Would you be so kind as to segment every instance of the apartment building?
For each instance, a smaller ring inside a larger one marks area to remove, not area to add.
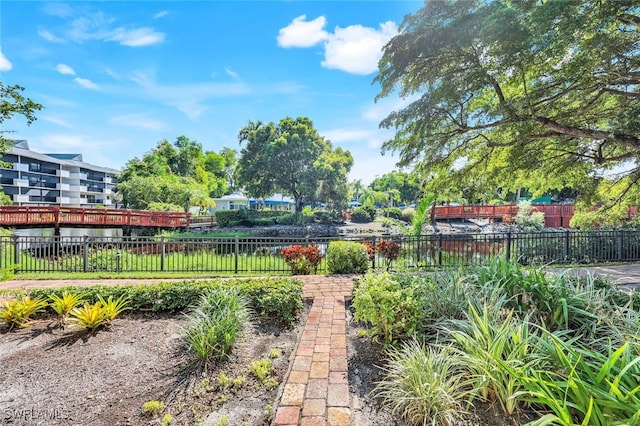
[[[0,164],[0,183],[3,192],[11,197],[14,205],[33,206],[47,206],[54,205],[70,207],[92,207],[103,206],[107,208],[115,208],[114,193],[119,171],[114,169],[92,165],[82,161],[82,154],[44,154],[31,151],[26,140],[17,140],[13,144],[5,155],[1,159],[4,164]]]

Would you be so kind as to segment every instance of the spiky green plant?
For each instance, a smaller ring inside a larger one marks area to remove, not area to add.
[[[51,301],[49,305],[58,316],[58,324],[63,327],[65,326],[68,320],[68,317],[72,309],[83,303],[83,296],[78,293],[71,293],[65,291],[62,295],[52,294],[49,296]]]
[[[4,301],[0,307],[0,320],[9,326],[9,330],[15,327],[25,327],[34,315],[45,310],[47,303],[45,300],[28,297],[20,297],[14,300]]]
[[[106,301],[101,295],[98,295],[98,299],[102,306],[110,322],[126,310],[129,310],[127,297],[124,295],[114,300],[113,296],[109,296]]]
[[[535,351],[536,335],[531,332],[531,327],[527,320],[520,320],[513,317],[513,311],[493,308],[485,304],[480,312],[474,305],[470,306],[467,319],[451,321],[447,328],[449,333],[448,337],[453,343],[452,356],[465,371],[468,379],[473,385],[474,392],[487,401],[498,401],[505,412],[512,414],[518,407],[518,400],[513,397],[525,388],[513,371],[521,372],[521,375],[533,369],[540,362],[541,356]]]
[[[609,353],[602,353],[565,341],[547,332],[540,340],[555,368],[534,371],[523,376],[514,371],[527,389],[519,392],[518,397],[531,403],[547,407],[550,412],[545,414],[539,419],[528,424],[532,426],[541,426],[546,424],[609,426],[635,425],[640,424],[640,358],[628,342],[617,348],[610,348]]]
[[[189,313],[185,314],[188,322],[185,328],[185,338],[187,347],[197,363],[201,364],[206,368],[209,363],[227,357],[249,318],[250,314],[247,301],[233,288],[211,290],[202,295],[199,304],[191,309]]]
[[[93,304],[86,302],[82,305],[74,308],[70,311],[70,324],[89,330],[94,330],[102,326],[108,325],[110,320],[109,316],[103,307],[102,303],[99,301]]]
[[[385,373],[384,379],[376,384],[375,394],[383,399],[383,404],[390,407],[394,415],[398,415],[412,424],[450,426],[455,424],[464,417],[467,398],[471,388],[445,346],[426,347],[413,339],[398,348],[390,348],[387,352],[387,361],[383,369]]]

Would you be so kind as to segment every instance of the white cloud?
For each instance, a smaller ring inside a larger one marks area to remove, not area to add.
[[[76,74],[74,70],[69,66],[65,64],[57,64],[56,69],[60,74],[64,75],[68,75],[75,76]]]
[[[364,139],[369,139],[372,135],[372,131],[368,130],[358,129],[334,129],[326,132],[322,132],[322,136],[329,140],[333,143],[347,143],[357,141],[361,141]]]
[[[42,10],[45,14],[56,17],[61,18],[65,18],[73,15],[74,11],[72,7],[68,4],[61,2],[48,2],[43,5]]]
[[[331,34],[325,45],[325,59],[321,64],[326,68],[337,69],[350,73],[364,75],[371,74],[377,70],[378,62],[382,54],[382,48],[398,31],[396,24],[390,21],[380,25],[379,30],[359,25],[354,25],[344,28],[336,27],[335,33]]]
[[[239,80],[240,79],[237,73],[230,69],[229,68],[225,68],[225,71],[227,74],[228,75],[235,80]]]
[[[87,89],[96,90],[100,90],[99,86],[95,83],[88,79],[77,77],[75,79],[74,77],[74,81],[82,87]]]
[[[238,81],[230,83],[204,82],[198,82],[190,84],[162,85],[155,82],[154,71],[138,71],[129,78],[140,87],[146,96],[176,108],[182,112],[190,119],[196,119],[208,109],[206,102],[213,99],[243,95],[250,93],[252,89],[246,84]]]
[[[394,94],[379,100],[375,103],[366,108],[362,114],[363,118],[369,121],[379,123],[394,111],[398,111],[405,108],[411,103],[420,98],[421,94],[416,94],[403,98],[401,98]]]
[[[169,12],[165,10],[159,12],[154,15],[153,14],[153,19],[158,19],[166,16],[169,15]]]
[[[54,8],[50,9],[49,14],[69,20],[62,26],[57,28],[56,35],[46,28],[39,28],[38,33],[43,39],[53,42],[62,42],[69,40],[78,43],[83,43],[89,41],[112,41],[128,47],[139,47],[163,43],[166,35],[149,27],[135,27],[115,26],[117,19],[101,12],[90,13],[69,8]]]
[[[310,21],[306,21],[306,15],[302,15],[297,17],[287,26],[279,30],[279,34],[277,38],[278,45],[285,48],[296,47],[310,47],[328,39],[329,35],[323,28],[326,24],[326,18],[322,16]]]
[[[112,31],[112,34],[105,39],[109,41],[116,41],[123,45],[131,47],[139,47],[163,43],[166,34],[154,31],[152,28],[145,27],[130,30],[122,28],[118,28]]]
[[[148,115],[142,114],[131,114],[127,115],[122,115],[113,117],[109,119],[109,123],[128,126],[151,130],[161,130],[166,128],[165,124],[162,122],[149,117]]]
[[[60,43],[64,42],[64,40],[54,35],[50,32],[47,30],[43,28],[38,28],[38,35],[47,41],[55,43]]]
[[[72,128],[73,126],[67,122],[59,118],[51,116],[41,116],[40,119],[57,125],[61,127],[68,128]]]
[[[9,71],[13,68],[12,64],[6,57],[0,49],[0,71],[4,72]]]

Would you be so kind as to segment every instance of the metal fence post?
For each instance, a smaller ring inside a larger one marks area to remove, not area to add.
[[[623,248],[624,234],[624,230],[622,229],[620,229],[618,239],[618,261],[622,261],[624,256],[623,255]]]
[[[234,246],[234,261],[235,265],[234,268],[235,274],[238,274],[238,268],[239,248],[239,237],[237,236],[235,237]]]
[[[160,266],[160,270],[163,271],[165,270],[165,259],[166,251],[165,240],[165,236],[162,236],[161,239],[161,253]]]
[[[511,231],[507,231],[506,241],[505,245],[506,243],[505,254],[506,260],[508,263],[511,259],[511,252],[512,236]]]
[[[88,236],[86,235],[84,236],[83,237],[83,271],[86,272],[88,271],[88,252],[89,248],[88,241]]]
[[[569,230],[565,230],[564,241],[563,256],[563,260],[566,261],[570,258],[570,234]]]
[[[443,240],[443,236],[442,234],[438,234],[438,265],[441,266],[442,266],[442,258]]]
[[[14,264],[19,265],[20,263],[20,255],[18,241],[18,236],[16,235],[12,235],[13,244],[14,250]]]
[[[371,243],[374,253],[372,261],[372,270],[375,270],[376,266],[376,258],[377,256],[375,255],[376,247],[376,237],[374,236],[373,235]]]

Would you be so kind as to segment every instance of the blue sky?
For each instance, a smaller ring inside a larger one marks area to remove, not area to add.
[[[121,169],[132,157],[140,158],[164,138],[172,142],[181,134],[202,144],[205,150],[218,151],[224,147],[240,150],[236,134],[250,121],[276,122],[285,117],[308,116],[322,136],[353,154],[355,162],[349,180],[361,179],[366,185],[376,176],[394,169],[395,161],[390,154],[380,155],[380,146],[392,133],[378,129],[379,122],[402,101],[391,98],[373,102],[380,86],[373,83],[382,46],[396,33],[404,15],[417,11],[424,3],[417,1],[166,1],[48,2],[3,0],[0,4],[0,77],[4,84],[25,86],[25,95],[46,106],[29,128],[20,116],[4,123],[5,130],[16,130],[9,137],[28,140],[32,150],[47,153],[82,153],[86,162]]]

